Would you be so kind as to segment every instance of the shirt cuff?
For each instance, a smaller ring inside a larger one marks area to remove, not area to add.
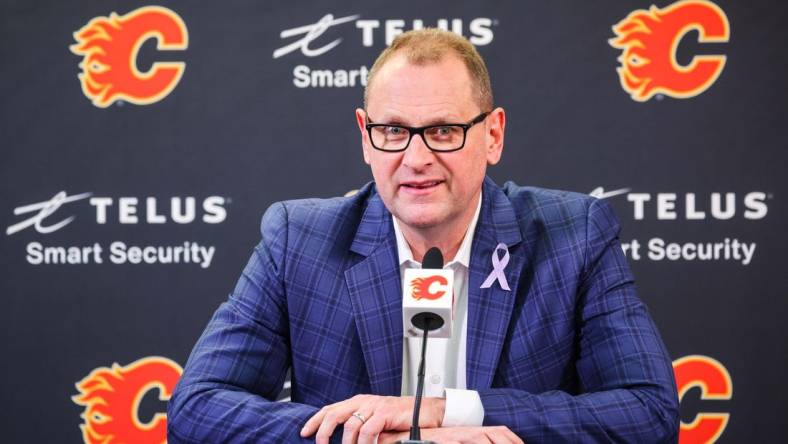
[[[459,426],[474,427],[483,425],[484,413],[484,409],[478,392],[474,390],[468,390],[445,388],[445,411],[441,427],[454,427]]]

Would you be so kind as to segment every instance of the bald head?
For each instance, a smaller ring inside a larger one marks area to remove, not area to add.
[[[368,107],[370,94],[373,89],[375,80],[383,66],[395,58],[399,59],[401,55],[409,63],[418,66],[437,63],[447,56],[453,56],[461,60],[468,72],[471,82],[472,96],[480,109],[488,111],[492,109],[493,99],[489,76],[485,63],[475,48],[467,39],[452,32],[434,28],[427,28],[408,32],[398,35],[390,46],[381,53],[371,68],[364,94],[364,108]]]

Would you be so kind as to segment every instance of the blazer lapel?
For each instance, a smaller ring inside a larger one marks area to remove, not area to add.
[[[363,215],[351,248],[354,252],[367,257],[345,271],[345,277],[353,309],[353,313],[366,365],[373,394],[393,396],[399,396],[401,391],[403,336],[401,283],[395,239],[390,214],[376,192],[369,198],[367,207]]]
[[[506,336],[515,300],[518,293],[518,281],[527,259],[522,243],[522,237],[514,209],[506,195],[491,179],[486,178],[483,186],[481,211],[473,240],[469,271],[468,304],[468,319],[466,371],[467,388],[477,390],[491,387]],[[499,242],[507,245],[510,255],[509,261],[505,268],[504,273],[511,291],[503,290],[498,280],[490,288],[480,289],[482,284],[493,270],[492,255]]]

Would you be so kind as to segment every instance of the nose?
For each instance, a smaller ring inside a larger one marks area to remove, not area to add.
[[[432,164],[435,158],[435,154],[427,147],[421,134],[415,134],[411,140],[409,145],[404,153],[402,164],[415,170],[420,170]]]

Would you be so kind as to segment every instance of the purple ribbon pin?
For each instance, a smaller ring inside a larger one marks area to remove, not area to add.
[[[490,288],[495,281],[498,280],[502,289],[509,291],[511,291],[504,273],[504,270],[509,261],[510,257],[507,246],[503,243],[499,243],[494,250],[492,254],[492,261],[493,269],[492,271],[480,288]],[[502,260],[498,255],[498,250],[503,250],[504,254]]]

